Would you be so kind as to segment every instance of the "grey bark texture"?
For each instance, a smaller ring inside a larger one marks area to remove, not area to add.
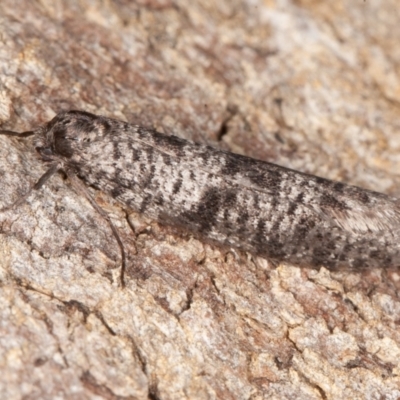
[[[8,399],[395,399],[400,397],[400,275],[398,270],[373,269],[361,272],[303,268],[288,264],[272,265],[268,260],[244,253],[214,246],[122,207],[106,194],[92,188],[88,189],[117,226],[128,254],[125,290],[118,284],[120,252],[107,223],[60,173],[18,208],[0,213],[0,398]],[[399,63],[400,11],[396,0],[359,2],[265,1],[108,1],[49,1],[34,2],[3,0],[0,4],[0,121],[2,129],[21,131],[37,127],[62,110],[79,109],[143,125],[220,148],[399,197],[400,99]],[[6,207],[21,197],[46,169],[33,150],[32,141],[0,136],[0,208]]]

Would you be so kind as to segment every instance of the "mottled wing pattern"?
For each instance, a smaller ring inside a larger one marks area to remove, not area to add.
[[[281,261],[287,261],[301,265],[356,268],[398,266],[400,262],[399,227],[399,207],[397,201],[385,195],[321,178],[191,142],[128,123],[77,111],[60,114],[37,133],[37,143],[46,142],[63,161],[65,167],[73,171],[88,184],[110,194],[127,207],[146,214],[160,222],[182,227],[216,243],[236,247]]]

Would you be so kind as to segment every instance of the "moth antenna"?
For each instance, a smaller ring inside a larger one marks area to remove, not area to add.
[[[16,132],[8,130],[0,130],[0,135],[5,135],[10,136],[23,138],[28,137],[34,135],[34,131]]]
[[[126,287],[125,286],[125,278],[124,278],[126,266],[126,255],[123,243],[120,237],[117,229],[112,222],[109,216],[97,203],[90,194],[87,189],[79,179],[70,171],[66,169],[66,173],[72,185],[77,192],[85,196],[92,206],[108,223],[111,229],[120,249],[121,255],[121,265],[120,280],[122,288]]]

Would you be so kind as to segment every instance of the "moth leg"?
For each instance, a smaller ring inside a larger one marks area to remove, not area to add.
[[[96,202],[92,197],[85,186],[76,175],[66,169],[66,173],[72,185],[76,191],[80,194],[84,195],[93,207],[108,223],[111,229],[120,249],[121,255],[121,270],[120,277],[121,285],[124,289],[125,285],[125,280],[124,278],[126,266],[126,257],[124,247],[121,239],[117,230],[111,220],[109,216]]]
[[[61,167],[59,163],[55,163],[51,165],[51,166],[39,179],[30,189],[26,194],[21,197],[15,202],[9,206],[4,208],[0,210],[0,212],[4,212],[19,206],[24,203],[31,194],[33,191],[38,190],[43,187],[43,186]]]

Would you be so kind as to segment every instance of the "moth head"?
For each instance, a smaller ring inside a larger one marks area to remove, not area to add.
[[[80,111],[70,111],[57,114],[51,121],[35,131],[35,149],[41,156],[43,160],[47,161],[65,159],[77,158],[90,144],[101,136],[102,132],[99,128],[99,117],[89,113]]]

